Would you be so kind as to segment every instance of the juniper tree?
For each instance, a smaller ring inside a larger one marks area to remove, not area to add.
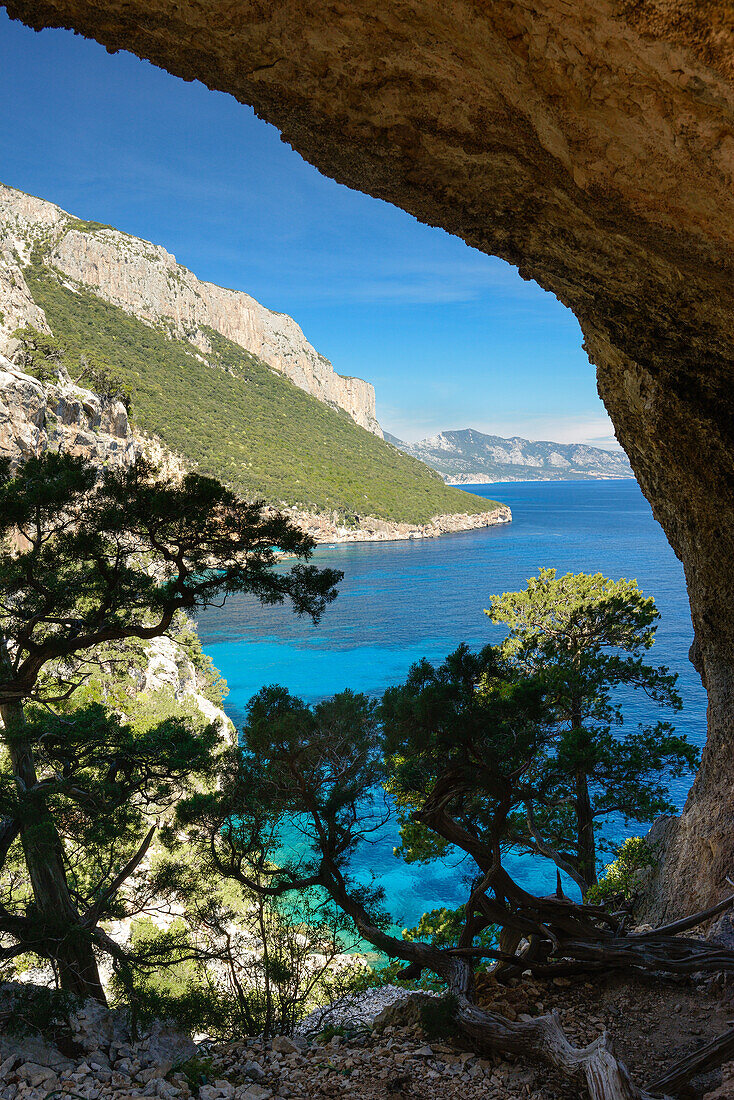
[[[488,646],[476,653],[463,644],[438,667],[424,659],[412,666],[404,683],[390,688],[384,693],[380,708],[389,790],[395,802],[400,822],[402,843],[398,853],[408,862],[424,862],[445,857],[452,842],[430,826],[431,807],[444,801],[467,836],[505,849],[514,841],[509,824],[513,814],[535,795],[534,783],[543,770],[553,738],[552,715],[541,676],[524,677],[515,670],[496,647]],[[499,821],[502,829],[494,835]]]
[[[129,723],[98,703],[56,716],[32,704],[26,707],[23,735],[26,752],[32,755],[36,784],[26,789],[10,766],[0,769],[0,804],[6,841],[18,837],[6,852],[0,886],[0,942],[5,942],[4,958],[20,953],[36,955],[51,964],[65,991],[104,999],[96,968],[95,950],[109,954],[124,983],[130,980],[130,954],[103,930],[102,922],[129,919],[159,903],[142,868],[159,825],[194,782],[210,782],[221,741],[219,729],[178,716],[167,717],[144,728]],[[51,890],[57,907],[54,911],[46,902]]]
[[[368,699],[346,692],[311,707],[277,686],[262,690],[251,702],[240,746],[228,753],[217,788],[182,801],[177,808],[178,826],[202,866],[265,897],[286,899],[297,910],[300,894],[317,889],[353,921],[359,935],[387,957],[405,962],[401,977],[412,980],[428,969],[444,980],[453,999],[445,1005],[451,1022],[477,1049],[518,1053],[552,1063],[597,1098],[639,1098],[648,1095],[631,1084],[625,1068],[617,1062],[606,1036],[579,1050],[570,1046],[555,1015],[514,1022],[478,1007],[473,997],[474,972],[481,961],[496,960],[517,976],[528,970],[541,975],[633,969],[686,973],[734,968],[734,953],[680,934],[731,903],[731,899],[705,913],[641,936],[629,931],[627,915],[572,900],[561,893],[538,898],[515,881],[503,863],[512,814],[534,782],[534,761],[552,750],[554,713],[543,677],[523,675],[500,650],[490,648],[476,656],[463,647],[438,671],[424,663],[413,669],[410,695],[393,692],[379,716]],[[430,835],[422,854],[435,855],[453,845],[475,869],[467,884],[459,925],[438,936],[427,921],[406,939],[394,935],[379,884],[355,873],[354,860],[385,822],[381,785],[386,783],[415,823]],[[493,924],[512,933],[510,946],[484,934]]]
[[[674,673],[646,662],[645,655],[653,647],[659,614],[653,598],[643,596],[635,580],[610,580],[599,574],[556,574],[556,569],[540,569],[538,577],[529,579],[526,589],[492,597],[487,616],[509,628],[502,652],[523,675],[542,675],[553,711],[556,734],[552,760],[539,784],[533,813],[527,812],[524,826],[518,823],[517,836],[533,851],[560,854],[583,891],[597,882],[597,830],[599,822],[613,812],[636,822],[649,822],[657,815],[675,810],[667,791],[667,781],[695,769],[698,751],[665,720],[620,736],[614,729],[623,725],[630,692],[642,692],[653,704],[677,710],[681,707]]]
[[[267,514],[261,504],[244,502],[212,479],[189,473],[180,482],[160,477],[154,466],[142,459],[129,469],[99,471],[80,458],[51,454],[27,461],[14,475],[6,462],[0,469],[0,713],[7,756],[3,763],[0,857],[11,859],[19,841],[31,905],[16,884],[0,907],[0,930],[7,942],[0,955],[7,958],[28,949],[54,961],[64,990],[104,1000],[94,951],[116,949],[98,923],[112,913],[121,887],[143,858],[151,839],[145,819],[172,802],[185,773],[210,768],[211,734],[198,739],[190,728],[171,722],[138,739],[113,717],[85,711],[86,718],[42,719],[37,709],[66,701],[82,682],[100,647],[163,635],[178,613],[222,602],[233,592],[250,593],[264,605],[290,601],[296,612],[316,620],[335,595],[339,573],[306,565],[314,542],[281,515]],[[112,842],[118,829],[121,843],[106,844],[108,867],[97,867],[98,879],[84,884],[73,870],[74,846]],[[278,567],[279,551],[302,560],[288,567]]]

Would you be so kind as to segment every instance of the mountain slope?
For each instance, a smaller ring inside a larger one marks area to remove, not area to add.
[[[317,400],[257,358],[212,330],[203,331],[210,348],[207,357],[191,342],[172,336],[169,329],[146,323],[57,273],[37,246],[22,272],[28,296],[61,347],[63,365],[73,379],[82,373],[82,356],[96,374],[114,378],[131,392],[133,417],[138,426],[159,438],[190,465],[218,477],[247,496],[332,514],[353,524],[366,515],[394,522],[425,524],[437,515],[456,514],[478,515],[490,512],[495,503],[447,487],[436,473],[358,425],[343,411]]]
[[[269,310],[247,294],[199,280],[162,247],[95,222],[81,220],[51,203],[0,183],[0,253],[5,252],[5,266],[12,269],[14,260],[26,263],[34,250],[42,252],[47,263],[75,284],[87,286],[100,297],[141,320],[166,326],[172,334],[198,344],[205,354],[209,349],[205,329],[211,329],[232,340],[323,402],[343,409],[359,424],[379,436],[383,435],[376,419],[374,387],[361,379],[338,375],[330,362],[307,341],[299,325],[288,315]],[[9,309],[5,321],[0,316],[0,352],[6,352],[2,341],[17,310]]]
[[[472,429],[443,432],[413,444],[406,443],[386,433],[385,437],[395,446],[432,467],[450,484],[476,484],[496,481],[613,478],[632,478],[634,474],[624,453],[580,444],[561,444],[548,441],[530,441],[519,437],[505,438],[484,434]]]

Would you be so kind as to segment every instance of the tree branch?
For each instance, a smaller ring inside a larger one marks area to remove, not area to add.
[[[534,813],[531,800],[526,798],[525,803],[528,828],[539,853],[554,862],[559,869],[565,871],[579,887],[583,897],[589,888],[589,884],[571,863],[547,842],[540,835]]]
[[[97,900],[81,917],[81,924],[86,927],[94,927],[99,919],[105,907],[143,860],[149,848],[157,828],[157,823],[150,828],[137,852],[124,866],[110,884],[102,893]]]

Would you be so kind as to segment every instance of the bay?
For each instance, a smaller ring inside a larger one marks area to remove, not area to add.
[[[312,702],[348,687],[376,695],[405,676],[411,664],[422,657],[439,662],[462,640],[476,646],[500,640],[503,632],[482,613],[493,593],[519,589],[543,565],[563,571],[602,572],[611,578],[636,578],[645,593],[654,596],[661,615],[656,642],[648,658],[677,672],[685,709],[674,716],[663,713],[642,695],[625,698],[626,728],[667,717],[699,747],[706,738],[706,696],[687,655],[693,636],[683,571],[635,481],[626,481],[518,482],[469,487],[474,493],[507,503],[513,512],[513,524],[429,540],[323,546],[314,553],[314,564],[341,569],[345,574],[338,597],[317,627],[284,608],[263,608],[249,597],[232,597],[223,609],[206,609],[197,618],[203,646],[227,681],[230,691],[225,708],[237,727],[242,725],[248,700],[264,684],[279,683]],[[365,879],[375,876],[386,891],[388,906],[398,924],[413,924],[423,912],[441,905],[455,906],[464,898],[464,879],[474,868],[456,860],[426,867],[405,864],[393,855],[398,833],[391,823],[358,855],[356,872]],[[507,865],[529,889],[548,890],[555,884],[555,872],[545,861],[526,858],[511,860]],[[671,786],[671,799],[680,809],[691,784],[688,776]],[[627,829],[617,820],[606,829],[615,841],[646,827]]]

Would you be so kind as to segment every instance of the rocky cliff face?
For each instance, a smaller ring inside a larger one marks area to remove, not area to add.
[[[2,239],[2,231],[0,231],[0,351],[10,351],[13,346],[12,333],[18,328],[28,323],[41,332],[49,332],[43,310],[34,303],[13,250]]]
[[[233,742],[235,737],[234,725],[222,709],[206,697],[201,677],[185,648],[172,637],[161,636],[145,644],[146,665],[136,673],[136,690],[141,693],[154,693],[163,690],[171,693],[176,702],[188,704],[199,713],[204,721],[218,726],[223,736]]]
[[[207,329],[216,331],[253,354],[322,402],[344,409],[356,423],[381,437],[382,433],[376,418],[374,387],[361,379],[337,375],[331,363],[308,342],[299,326],[290,316],[269,310],[247,294],[200,281],[163,248],[110,228],[78,220],[53,204],[0,184],[0,351],[12,351],[12,332],[25,322],[43,330],[46,326],[42,311],[35,306],[26,287],[22,269],[34,246],[43,248],[44,259],[75,284],[82,284],[104,299],[149,323],[166,325],[172,332],[198,345],[205,354],[210,348]]]
[[[474,484],[511,480],[547,480],[613,478],[630,478],[634,476],[625,454],[579,444],[560,444],[547,441],[530,441],[521,437],[504,438],[485,434],[472,429],[442,432],[412,444],[386,436],[395,446],[437,470],[449,484]]]
[[[132,433],[124,405],[118,400],[106,401],[90,391],[75,385],[62,373],[57,381],[43,383],[23,372],[0,354],[0,457],[10,459],[13,465],[30,457],[39,456],[49,450],[81,455],[98,465],[130,465],[144,448],[144,439]]]

